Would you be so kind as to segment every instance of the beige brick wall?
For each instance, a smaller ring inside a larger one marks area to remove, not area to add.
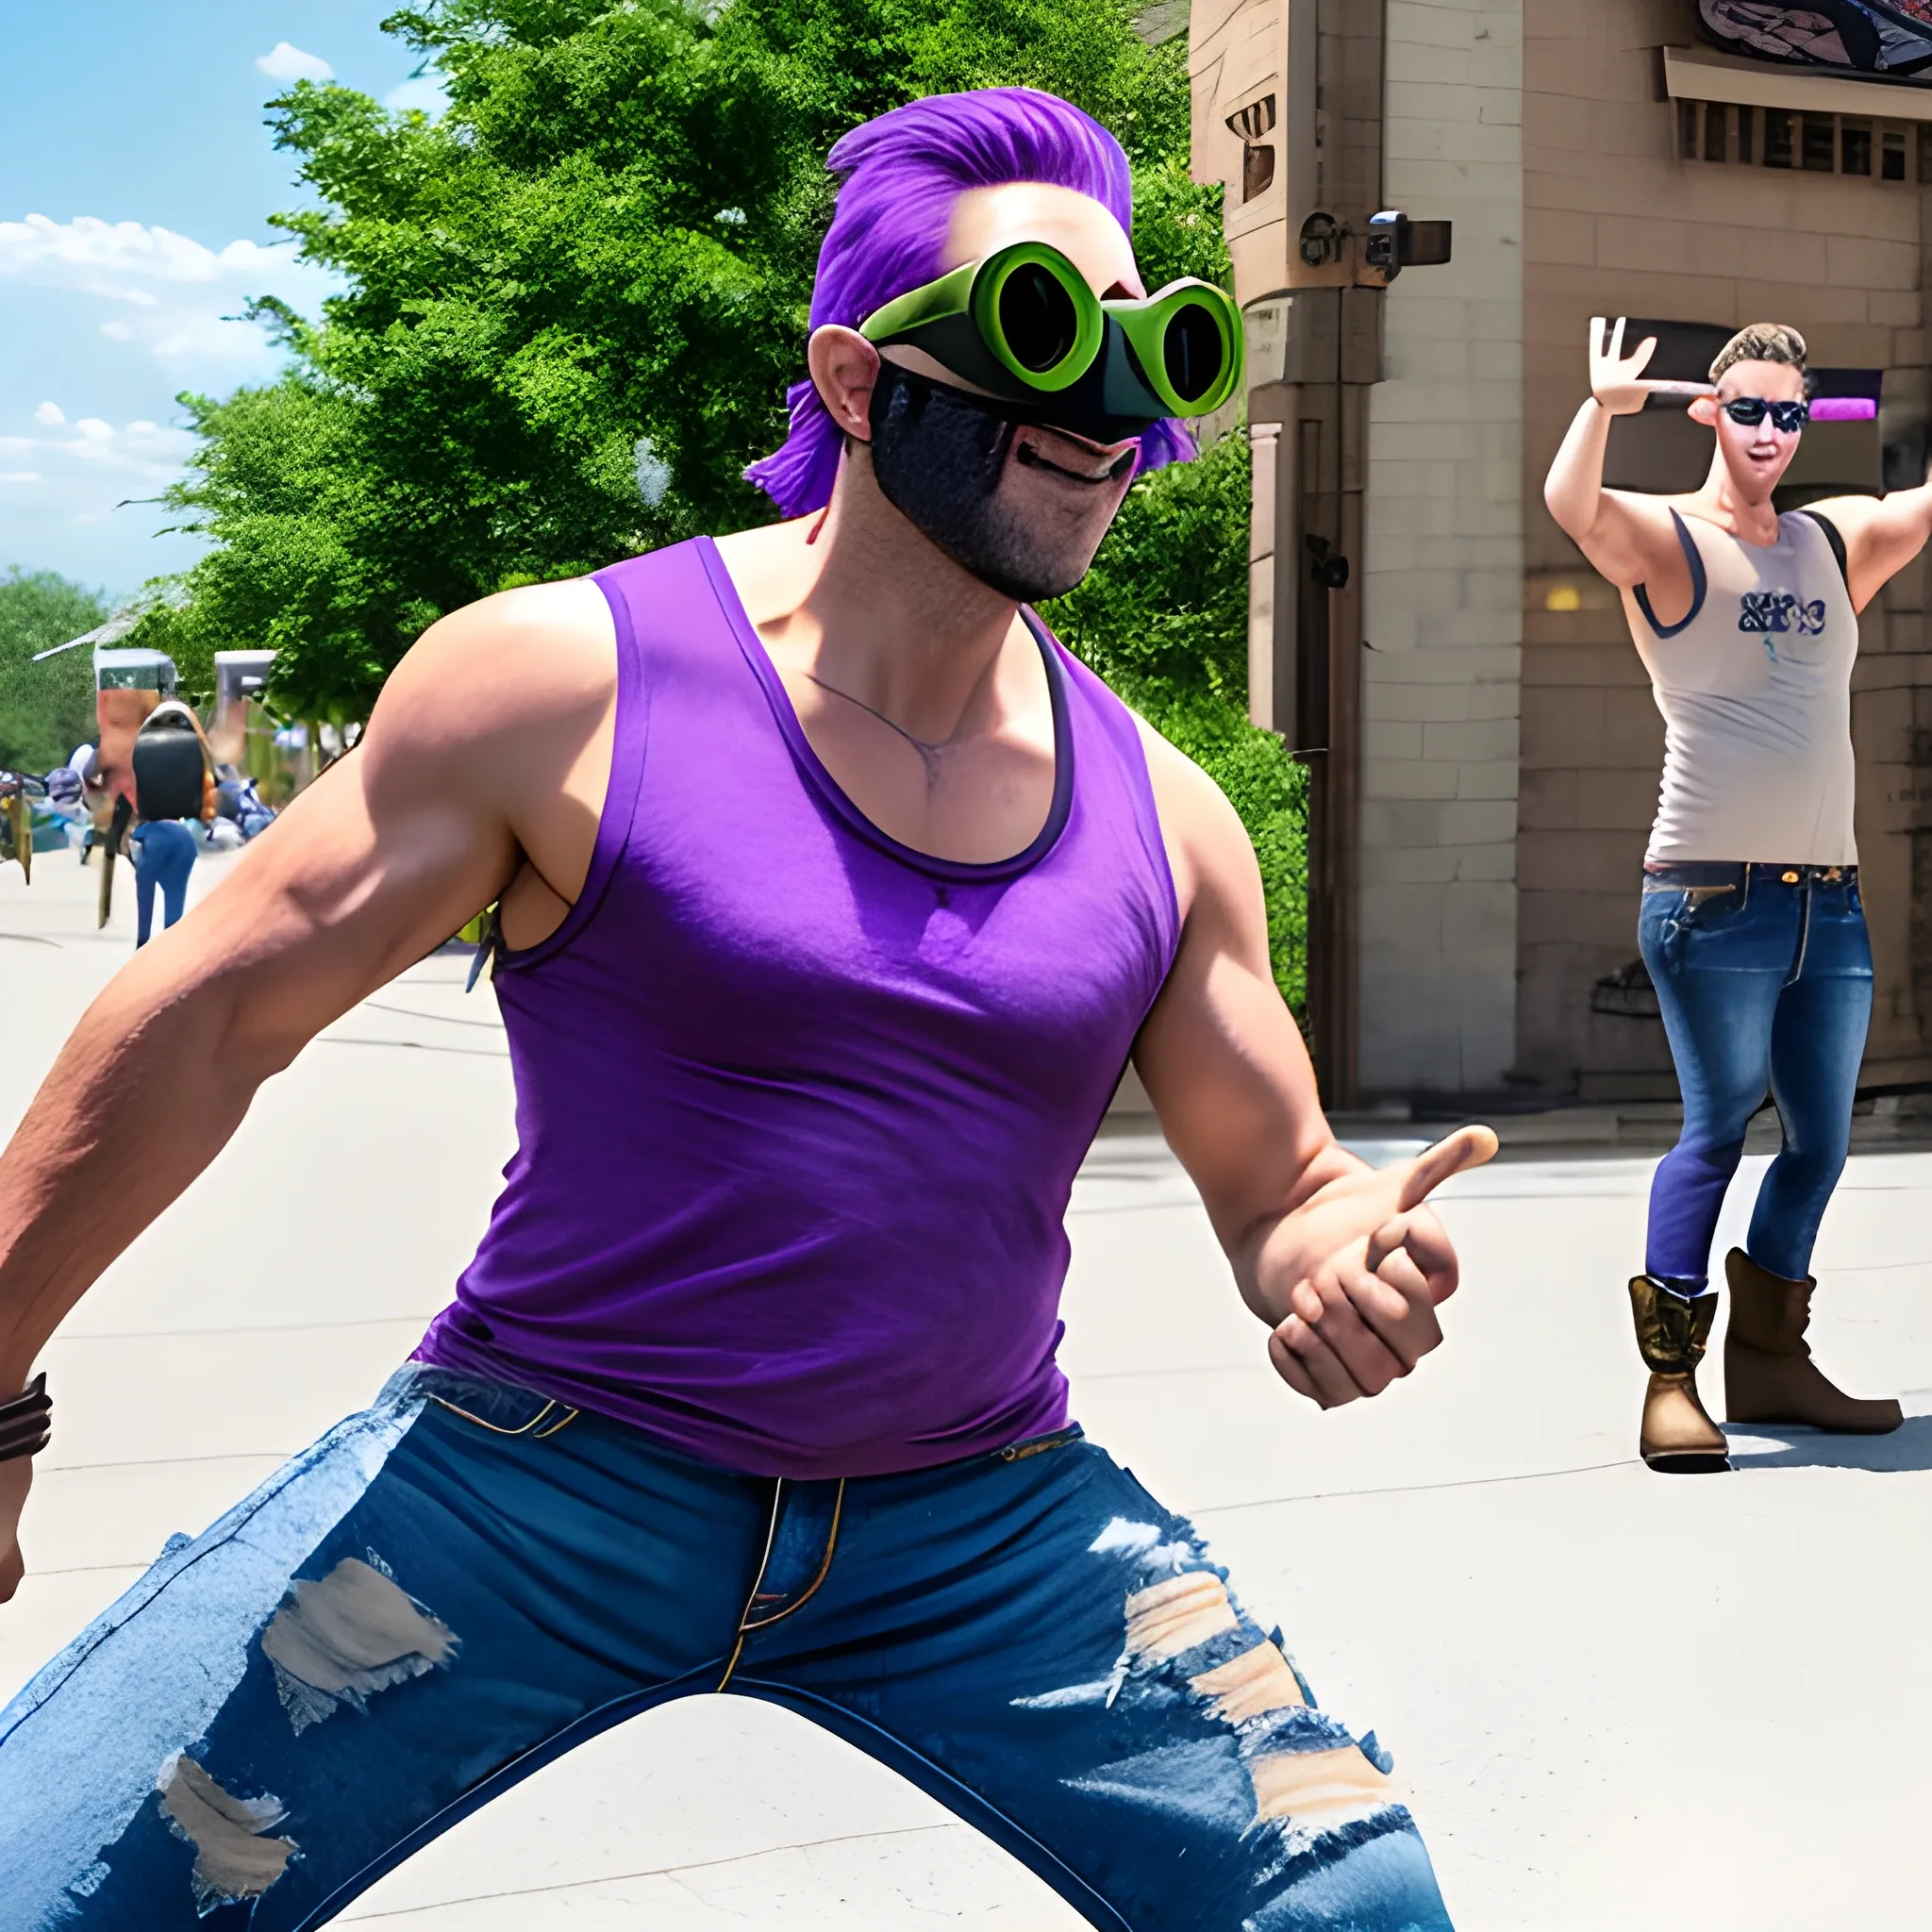
[[[1663,730],[1619,608],[1541,508],[1541,477],[1585,391],[1584,333],[1591,314],[1630,312],[1732,325],[1771,317],[1798,325],[1821,363],[1886,367],[1889,397],[1924,382],[1922,297],[1927,193],[1918,187],[1676,158],[1674,107],[1657,98],[1657,47],[1694,39],[1690,0],[1524,0],[1524,576],[1517,1066],[1545,1085],[1603,1094],[1671,1089],[1660,1025],[1590,1013],[1591,983],[1636,957],[1636,884],[1661,763]],[[1853,725],[1860,759],[1858,831],[1879,976],[1867,1080],[1922,1078],[1932,1070],[1912,959],[1932,960],[1932,931],[1914,932],[1913,902],[1932,890],[1932,676],[1924,568],[1914,568],[1864,618]],[[1582,608],[1567,612],[1544,608],[1555,590],[1581,589]]]
[[[1387,0],[1384,202],[1420,216],[1455,221],[1454,262],[1404,275],[1386,296],[1384,381],[1372,391],[1365,576],[1364,736],[1360,937],[1360,1081],[1365,1092],[1497,1088],[1515,1056],[1516,859],[1523,566],[1521,0]]]

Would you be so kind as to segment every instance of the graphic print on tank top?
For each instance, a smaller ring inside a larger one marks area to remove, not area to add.
[[[1070,1188],[1174,954],[1179,921],[1137,724],[1119,699],[1039,627],[1055,712],[1056,784],[1047,823],[1026,850],[988,866],[936,859],[898,844],[861,815],[818,760],[715,549],[700,539],[598,573],[617,629],[618,692],[611,775],[587,883],[556,935],[501,959],[495,982],[516,1078],[518,1147],[478,1252],[418,1356],[633,1423],[675,1449],[750,1474],[805,1478],[913,1469],[999,1447],[1066,1422],[1066,1385],[1056,1362]]]
[[[1850,732],[1850,676],[1857,647],[1857,621],[1832,542],[1818,519],[1800,511],[1780,516],[1775,543],[1751,545],[1700,518],[1687,518],[1672,511],[1691,579],[1692,608],[1678,623],[1659,625],[1645,587],[1625,594],[1631,630],[1666,725],[1666,749],[1658,808],[1646,856],[1647,862],[1705,861],[1840,865],[1857,863],[1853,821],[1855,769]]]

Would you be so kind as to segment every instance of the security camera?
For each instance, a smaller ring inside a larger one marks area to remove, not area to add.
[[[1447,220],[1413,221],[1399,209],[1378,211],[1369,219],[1363,252],[1364,269],[1386,284],[1392,281],[1405,266],[1445,265],[1451,258],[1453,223]]]

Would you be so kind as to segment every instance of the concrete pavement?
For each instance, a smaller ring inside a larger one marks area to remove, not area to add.
[[[1856,1392],[1904,1391],[1910,1420],[1896,1437],[1862,1443],[1758,1429],[1737,1433],[1737,1475],[1656,1479],[1632,1460],[1640,1384],[1621,1283],[1638,1259],[1650,1157],[1609,1143],[1593,1158],[1524,1152],[1451,1185],[1444,1208],[1466,1264],[1444,1350],[1384,1399],[1323,1416],[1276,1384],[1187,1181],[1155,1136],[1126,1124],[1099,1141],[1075,1191],[1065,1354],[1080,1419],[1156,1491],[1194,1517],[1264,1624],[1277,1620],[1322,1700],[1392,1749],[1459,1926],[1763,1932],[1918,1923],[1932,1916],[1932,1874],[1912,1851],[1929,1787],[1917,1741],[1932,1727],[1932,1664],[1924,1642],[1932,1468],[1932,1155],[1861,1153],[1824,1229],[1818,1353]],[[434,957],[330,1029],[278,1080],[191,1194],[113,1267],[46,1353],[59,1415],[25,1524],[29,1581],[0,1615],[0,1698],[134,1579],[173,1531],[196,1531],[288,1455],[368,1397],[412,1344],[475,1243],[511,1143],[508,1067],[488,990],[464,998],[461,958]],[[1041,1885],[917,1792],[800,1720],[743,1700],[703,1698],[648,1716],[541,1774],[369,1891],[343,1921],[432,1932],[535,1928],[889,1927],[953,1920],[1058,1932],[1079,1922]],[[0,870],[0,1126],[19,1117],[71,1024],[131,946],[131,889],[109,933],[92,933],[92,874],[53,854],[29,887]],[[1726,1212],[1740,1224],[1763,1156],[1753,1157]]]

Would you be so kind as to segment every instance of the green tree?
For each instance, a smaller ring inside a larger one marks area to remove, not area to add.
[[[85,649],[65,653],[38,664],[30,661],[34,654],[90,631],[109,614],[102,596],[50,572],[25,574],[13,567],[0,582],[0,767],[42,773],[64,762],[75,745],[95,737],[96,725],[91,654]]]
[[[187,482],[170,493],[186,527],[212,536],[215,544],[177,585],[177,594],[156,603],[132,641],[165,650],[175,658],[184,692],[204,696],[213,690],[212,653],[225,648],[274,648],[282,699],[292,699],[301,716],[343,722],[363,717],[396,652],[441,613],[440,608],[409,597],[391,575],[386,514],[399,514],[401,488],[369,460],[360,437],[356,400],[299,365],[275,384],[239,391],[224,402],[192,395],[182,397],[201,440]]]
[[[1135,162],[1143,211],[1138,239],[1150,277],[1225,273],[1216,194],[1186,178],[1188,101],[1182,45],[1143,46],[1125,0],[739,0],[722,8],[672,0],[443,0],[388,21],[446,76],[453,103],[442,121],[390,113],[351,89],[299,84],[272,106],[275,128],[321,206],[277,221],[348,284],[315,328],[274,311],[295,363],[282,382],[220,402],[188,399],[205,442],[173,506],[216,547],[187,577],[187,609],[156,619],[180,649],[275,644],[278,700],[297,714],[360,716],[390,666],[435,616],[511,582],[567,575],[696,531],[738,528],[772,513],[739,473],[783,437],[783,388],[797,375],[816,252],[832,202],[824,152],[847,127],[916,95],[996,82],[1040,84],[1075,100],[1119,131]]]
[[[1274,735],[1256,729],[1245,718],[1250,469],[1246,436],[1236,429],[1208,443],[1195,462],[1166,467],[1136,482],[1085,581],[1041,609],[1059,636],[1160,732],[1210,773],[1240,812],[1257,854],[1268,899],[1271,951],[1276,984],[1298,1013],[1306,996],[1306,773]]]
[[[269,644],[278,651],[273,697],[289,713],[345,721],[364,715],[389,668],[435,617],[508,584],[565,576],[696,532],[741,528],[774,513],[740,473],[783,437],[783,390],[799,375],[815,258],[833,201],[824,153],[847,128],[908,98],[991,84],[1034,84],[1075,101],[1117,132],[1135,170],[1137,253],[1150,286],[1185,274],[1225,278],[1219,191],[1191,181],[1184,42],[1150,48],[1135,34],[1133,0],[431,0],[385,22],[446,79],[452,105],[442,120],[389,112],[351,89],[301,83],[271,105],[274,128],[319,205],[276,221],[346,284],[315,325],[263,304],[292,357],[281,381],[225,399],[186,398],[203,442],[173,506],[213,543],[142,637],[170,650],[194,690],[212,649]],[[1137,486],[1091,580],[1054,612],[1074,644],[1229,790],[1263,855],[1283,990],[1299,996],[1300,773],[1243,718],[1247,469],[1240,438]]]

